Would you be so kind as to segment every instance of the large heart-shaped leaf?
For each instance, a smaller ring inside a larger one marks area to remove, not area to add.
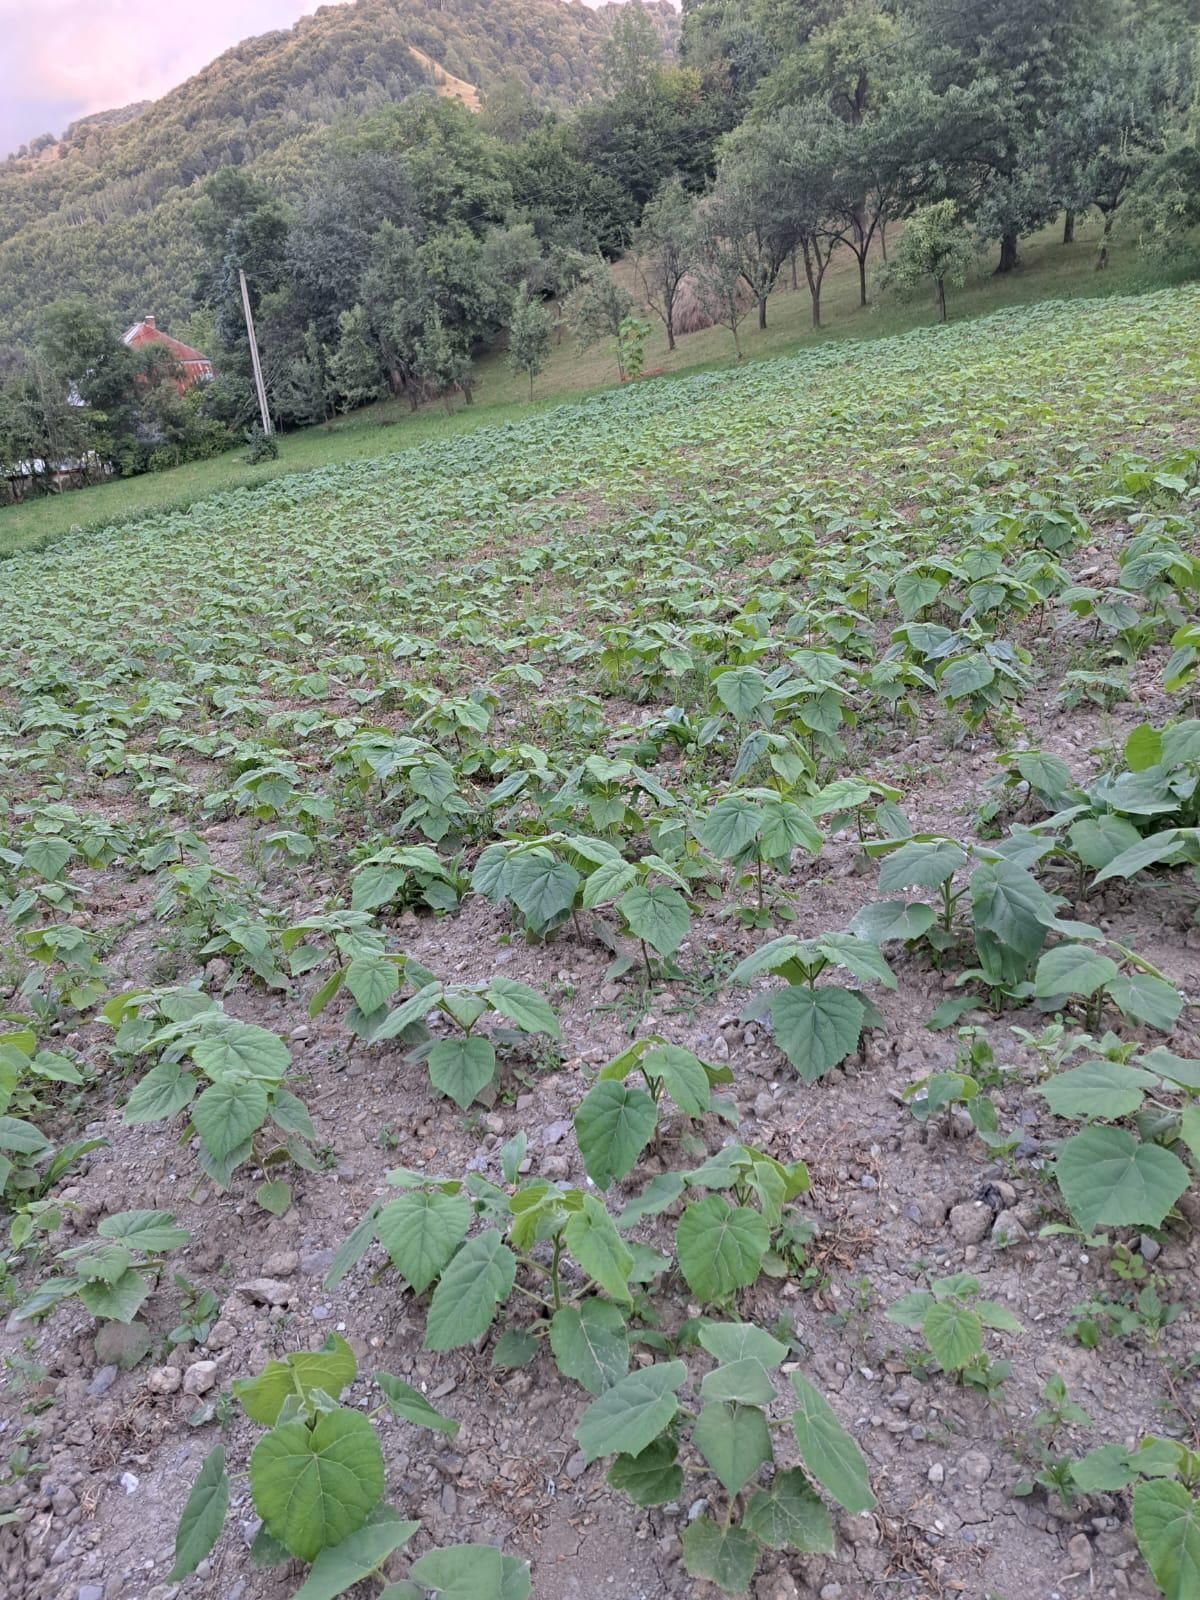
[[[665,958],[674,953],[687,935],[690,921],[686,903],[678,891],[668,887],[639,885],[627,891],[618,902],[618,907],[632,933]]]
[[[816,988],[796,984],[773,994],[769,1003],[776,1041],[805,1083],[813,1083],[857,1049],[866,1012],[862,1000],[848,991],[829,985]]]
[[[622,1378],[629,1368],[629,1345],[625,1320],[619,1308],[607,1301],[589,1296],[576,1306],[563,1307],[555,1313],[550,1326],[550,1345],[560,1370],[564,1375],[578,1382],[591,1394],[599,1395]]]
[[[654,1440],[636,1455],[618,1454],[608,1474],[608,1482],[616,1489],[624,1493],[638,1506],[648,1507],[666,1504],[677,1497],[682,1489],[683,1473],[676,1460],[678,1451],[674,1441],[664,1436]]]
[[[1140,1482],[1133,1492],[1133,1525],[1139,1548],[1155,1580],[1167,1600],[1193,1600],[1200,1592],[1200,1501],[1178,1482],[1166,1478]]]
[[[829,1510],[814,1490],[803,1472],[798,1468],[776,1473],[770,1490],[757,1490],[749,1499],[743,1521],[745,1527],[767,1546],[774,1549],[790,1548],[805,1553],[831,1554],[834,1547],[834,1532]]]
[[[336,1545],[363,1525],[384,1491],[384,1463],[378,1439],[366,1416],[341,1406],[319,1414],[313,1423],[300,1419],[277,1426],[260,1440],[251,1455],[250,1482],[255,1508],[272,1536],[297,1558],[311,1563],[327,1547]]]
[[[494,1317],[497,1306],[511,1294],[515,1278],[516,1260],[495,1229],[489,1229],[470,1240],[460,1249],[443,1273],[431,1300],[426,1327],[425,1348],[432,1350],[455,1349],[472,1342],[486,1331]]]
[[[253,1135],[266,1119],[268,1104],[268,1093],[264,1083],[254,1079],[231,1078],[211,1083],[193,1104],[192,1121],[203,1142],[218,1162],[231,1154]]]
[[[759,1547],[751,1533],[737,1524],[719,1524],[706,1517],[701,1517],[688,1525],[682,1535],[684,1567],[692,1577],[710,1580],[726,1593],[740,1594],[748,1588],[758,1559]]]
[[[434,1086],[465,1110],[480,1092],[495,1077],[496,1055],[494,1047],[488,1039],[476,1035],[440,1041],[428,1054],[428,1067],[430,1080]]]
[[[731,1205],[722,1195],[710,1194],[686,1207],[677,1228],[676,1245],[679,1266],[693,1293],[705,1303],[719,1303],[729,1298],[737,1289],[751,1285],[757,1278],[770,1240],[770,1229],[760,1212],[751,1207]]]
[[[1054,1170],[1062,1193],[1078,1225],[1089,1233],[1099,1225],[1157,1227],[1188,1186],[1190,1177],[1183,1163],[1171,1152],[1155,1144],[1141,1142],[1121,1128],[1093,1126],[1085,1129],[1062,1144]]]
[[[568,1220],[563,1235],[566,1247],[584,1272],[615,1300],[627,1302],[630,1298],[628,1283],[633,1264],[633,1258],[603,1203],[595,1195],[585,1194],[581,1209],[573,1213]]]
[[[735,1496],[762,1465],[774,1458],[765,1414],[757,1405],[717,1402],[704,1407],[693,1429],[693,1441],[729,1495]]]
[[[687,1378],[687,1364],[678,1360],[633,1370],[588,1405],[575,1430],[575,1437],[588,1462],[609,1454],[637,1455],[666,1428],[678,1410],[676,1392]]]
[[[656,1104],[647,1093],[614,1080],[600,1080],[585,1096],[575,1113],[574,1124],[580,1151],[588,1177],[603,1190],[629,1173],[654,1132],[657,1120]]]
[[[471,1207],[466,1194],[447,1194],[441,1191],[410,1190],[385,1206],[379,1212],[376,1223],[377,1236],[397,1269],[417,1295],[422,1294],[447,1265],[466,1236],[470,1225]]]
[[[269,1427],[275,1424],[285,1400],[292,1395],[305,1399],[310,1392],[318,1389],[336,1399],[355,1378],[357,1371],[356,1359],[348,1343],[340,1335],[332,1333],[318,1352],[292,1352],[281,1361],[271,1360],[255,1378],[234,1381],[233,1393],[250,1419]]]

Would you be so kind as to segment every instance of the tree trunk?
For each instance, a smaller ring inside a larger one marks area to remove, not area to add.
[[[860,308],[866,308],[868,304],[867,283],[867,263],[866,259],[867,253],[865,249],[858,256],[860,299]]]
[[[1075,211],[1070,208],[1065,211],[1062,244],[1067,245],[1074,243],[1075,227]]]
[[[817,329],[821,328],[820,311],[821,285],[819,281],[811,290],[812,310],[812,328]]]
[[[730,308],[730,324],[735,346],[737,362],[741,362],[743,358],[743,353],[738,330],[738,309],[735,302]]]
[[[534,396],[534,373],[532,369],[529,370],[529,395],[530,403],[532,403]]]
[[[887,252],[887,222],[886,218],[881,217],[879,225],[879,231],[882,259],[885,265],[888,259]]]
[[[791,279],[791,287],[793,291],[797,291],[799,286],[798,279],[798,271],[797,252],[794,247],[790,253]]]
[[[767,329],[767,299],[766,295],[760,294],[758,297],[758,326],[761,331]]]
[[[939,313],[939,322],[945,323],[947,319],[945,288],[944,278],[936,280],[937,298]]]
[[[1018,232],[1014,229],[1009,227],[1001,237],[1000,260],[996,270],[997,274],[1004,274],[1012,271],[1020,265],[1018,250]]]
[[[1115,214],[1113,210],[1105,213],[1105,219],[1100,246],[1095,266],[1097,270],[1103,270],[1108,266],[1109,240]]]
[[[676,342],[673,321],[673,298],[668,310],[665,322],[669,351],[674,351],[676,347]]]

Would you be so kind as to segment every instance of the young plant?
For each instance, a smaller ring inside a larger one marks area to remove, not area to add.
[[[419,1531],[420,1522],[405,1520],[383,1501],[386,1474],[383,1452],[372,1421],[382,1412],[453,1437],[460,1425],[440,1414],[416,1389],[384,1372],[374,1379],[384,1399],[368,1414],[339,1401],[357,1377],[357,1362],[348,1344],[334,1333],[318,1352],[290,1354],[284,1361],[271,1361],[256,1378],[234,1382],[234,1395],[249,1421],[266,1429],[252,1449],[246,1474],[252,1502],[262,1524],[250,1551],[255,1566],[276,1566],[298,1559],[311,1569],[298,1594],[330,1600],[373,1576],[384,1583],[383,1565]],[[485,1544],[433,1549],[410,1564],[406,1581],[388,1587],[388,1594],[504,1595],[504,1600],[525,1600],[530,1591],[529,1566]],[[221,1538],[231,1499],[225,1447],[220,1444],[207,1455],[183,1511],[177,1532],[172,1584],[191,1576]]]
[[[963,1383],[991,1390],[1008,1375],[1009,1363],[992,1363],[984,1348],[984,1329],[1013,1333],[1024,1332],[1023,1325],[1005,1306],[981,1297],[980,1280],[969,1274],[961,1273],[931,1281],[928,1291],[914,1291],[893,1304],[886,1312],[887,1320],[920,1332],[933,1359],[944,1374],[957,1376]]]
[[[13,1315],[17,1322],[40,1317],[64,1300],[75,1296],[95,1318],[131,1324],[161,1276],[165,1256],[189,1242],[192,1235],[175,1225],[173,1214],[160,1211],[140,1210],[110,1215],[98,1224],[95,1240],[58,1252],[57,1261],[65,1275],[45,1279]]]
[[[769,942],[736,966],[731,979],[744,985],[765,974],[785,977],[788,987],[760,993],[744,1010],[743,1020],[757,1020],[769,1014],[777,1044],[805,1082],[812,1084],[858,1049],[863,1027],[876,1025],[877,1009],[859,990],[832,984],[818,985],[817,980],[828,967],[841,967],[863,983],[876,982],[894,990],[898,982],[875,944],[850,933],[828,933],[806,941],[787,934]]]

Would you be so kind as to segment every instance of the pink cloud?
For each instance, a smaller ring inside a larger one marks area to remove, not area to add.
[[[193,74],[229,46],[255,34],[292,25],[301,16],[317,9],[318,0],[129,0],[0,0],[0,154],[44,131],[60,132],[72,118],[158,96]]]

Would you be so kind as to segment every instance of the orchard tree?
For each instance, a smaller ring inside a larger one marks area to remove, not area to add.
[[[568,325],[582,347],[587,348],[606,338],[613,340],[620,382],[624,383],[626,376],[621,330],[622,324],[634,309],[632,297],[616,280],[605,261],[599,257],[585,268],[578,284],[567,297],[565,314]]]
[[[693,202],[677,176],[668,181],[646,207],[632,243],[633,260],[645,302],[664,324],[669,350],[675,350],[675,308],[681,285],[694,264],[696,246]]]
[[[885,284],[903,293],[912,293],[931,280],[933,284],[941,322],[947,321],[946,284],[961,286],[976,258],[976,244],[970,230],[960,217],[953,201],[946,199],[916,209],[909,218],[884,273]]]
[[[767,301],[778,280],[781,269],[798,242],[791,185],[792,144],[785,114],[760,124],[744,123],[722,142],[720,163],[709,209],[708,227],[718,230],[738,259],[740,275],[757,303],[759,329],[767,327]]]
[[[739,364],[743,358],[739,329],[753,302],[745,289],[740,253],[725,233],[725,222],[720,205],[712,198],[699,204],[696,214],[696,247],[695,274],[699,300],[713,322],[730,328]]]
[[[543,369],[549,354],[553,330],[552,319],[543,302],[532,294],[527,284],[516,292],[510,317],[507,361],[511,371],[525,373],[528,377],[530,402],[534,399],[534,379]]]
[[[330,376],[341,398],[341,409],[346,411],[379,399],[384,389],[383,373],[377,344],[373,336],[367,310],[361,305],[355,305],[339,316],[339,339],[329,361]]]

